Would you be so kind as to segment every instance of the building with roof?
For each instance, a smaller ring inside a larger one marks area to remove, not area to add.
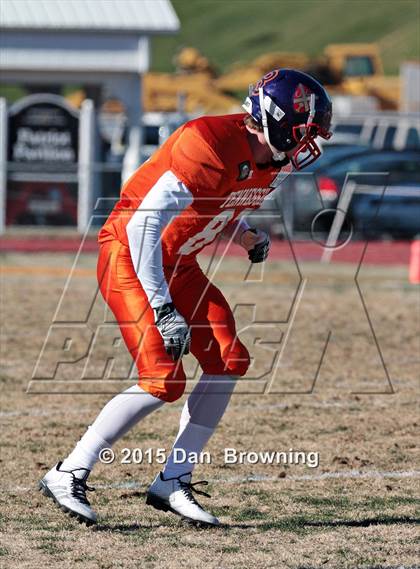
[[[169,0],[1,0],[0,71],[3,84],[23,84],[38,90],[56,85],[76,84],[86,86],[89,96],[98,102],[112,97],[120,99],[126,107],[130,124],[136,124],[140,111],[141,74],[149,69],[149,47],[151,35],[173,33],[179,31],[179,21]]]
[[[29,93],[57,93],[59,88],[66,85],[80,85],[97,107],[108,99],[118,99],[124,106],[127,119],[129,145],[126,156],[130,164],[126,164],[126,172],[137,166],[140,147],[140,134],[142,74],[150,68],[150,40],[152,35],[176,33],[181,25],[169,0],[1,0],[0,13],[0,75],[3,84],[23,85]],[[1,203],[5,203],[4,194]],[[0,182],[5,176],[0,175]]]
[[[3,83],[17,83],[36,86],[62,84],[79,84],[99,88],[102,92],[102,99],[112,96],[126,102],[129,115],[139,113],[139,91],[141,87],[139,76],[149,69],[149,44],[151,35],[173,33],[179,31],[179,21],[169,0],[1,0],[0,71]]]

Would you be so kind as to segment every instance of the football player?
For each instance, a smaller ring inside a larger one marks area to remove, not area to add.
[[[102,450],[109,447],[148,414],[182,396],[186,379],[182,364],[182,355],[192,352],[204,372],[186,401],[181,414],[179,431],[166,464],[148,489],[146,503],[160,510],[172,512],[188,520],[206,525],[218,525],[220,521],[198,503],[192,492],[201,493],[191,481],[194,465],[188,459],[180,464],[174,458],[174,449],[182,449],[184,457],[196,456],[201,452],[223,416],[238,377],[245,376],[250,362],[248,351],[237,336],[232,312],[222,293],[203,274],[196,259],[197,254],[229,225],[232,239],[245,249],[251,263],[261,263],[267,258],[270,242],[268,234],[249,226],[244,217],[246,210],[258,208],[266,195],[274,190],[280,173],[303,168],[321,156],[316,137],[329,138],[332,108],[330,98],[322,86],[308,75],[294,70],[280,69],[268,73],[250,91],[241,114],[205,117],[190,121],[176,131],[152,157],[139,168],[123,186],[120,199],[99,233],[100,248],[97,271],[100,290],[119,323],[124,340],[137,366],[139,382],[109,401],[66,459],[55,465],[40,482],[40,489],[66,512],[91,526],[97,519],[86,496],[88,477]]]

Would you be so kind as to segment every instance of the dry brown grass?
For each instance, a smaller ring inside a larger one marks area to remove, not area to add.
[[[183,400],[167,407],[146,419],[115,447],[118,460],[110,466],[99,464],[91,478],[97,489],[91,500],[100,515],[100,526],[89,530],[68,519],[36,491],[37,481],[58,458],[64,457],[113,391],[122,388],[119,382],[106,380],[84,389],[84,383],[71,384],[79,393],[68,395],[38,391],[64,391],[68,381],[80,378],[80,364],[59,371],[64,383],[33,381],[29,394],[25,392],[64,286],[72,258],[66,255],[3,255],[2,293],[1,454],[1,530],[0,567],[167,568],[370,567],[417,566],[418,560],[418,459],[419,315],[418,289],[408,286],[404,268],[363,268],[360,275],[361,290],[384,357],[394,393],[390,389],[354,283],[354,267],[333,266],[325,270],[313,264],[300,267],[308,278],[283,357],[269,394],[263,380],[242,382],[220,427],[209,444],[214,463],[197,468],[197,477],[211,480],[210,509],[223,520],[223,527],[212,530],[199,530],[183,526],[174,516],[158,513],[144,504],[144,491],[159,468],[157,464],[121,465],[121,448],[169,448],[177,429],[177,420]],[[250,376],[272,378],[270,361],[275,361],[289,328],[286,323],[268,326],[266,322],[286,320],[299,280],[292,264],[270,263],[261,283],[242,282],[247,264],[226,258],[215,278],[236,310],[241,335],[255,357]],[[266,465],[224,465],[221,450],[228,446],[243,450],[303,450],[320,452],[320,467]],[[62,307],[60,320],[83,313],[85,298],[91,298],[95,285],[94,256],[83,256]],[[92,328],[103,319],[103,301],[97,298],[88,322]],[[313,381],[328,329],[333,331],[315,386]],[[343,477],[323,478],[319,475],[342,472]],[[193,359],[185,363],[190,375],[194,375]],[[359,471],[363,477],[349,477],[349,471]],[[406,472],[410,475],[383,476],[387,473]],[[253,315],[259,323],[249,328]],[[97,362],[106,353],[98,349]]]

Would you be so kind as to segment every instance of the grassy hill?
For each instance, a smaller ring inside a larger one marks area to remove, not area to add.
[[[195,46],[221,70],[226,69],[231,63],[239,61],[246,62],[263,53],[274,51],[303,51],[310,55],[319,55],[327,43],[368,42],[379,42],[386,73],[397,73],[400,61],[420,57],[420,43],[418,30],[420,23],[420,0],[171,0],[181,22],[181,32],[175,37],[157,37],[152,40],[152,70],[167,71],[173,69],[172,58],[177,49],[184,46]]]

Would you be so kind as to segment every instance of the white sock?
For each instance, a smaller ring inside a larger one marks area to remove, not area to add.
[[[163,475],[165,479],[177,477],[193,471],[195,465],[194,458],[199,455],[215,430],[226,409],[236,383],[235,378],[229,376],[211,375],[203,374],[185,403],[181,414],[179,431],[163,471]]]
[[[74,449],[70,454],[63,462],[59,470],[67,471],[81,469],[91,470],[94,465],[97,461],[102,449],[111,447],[111,443],[105,440],[97,434],[93,426],[89,426],[86,432],[79,441]],[[84,472],[74,472],[76,476],[81,477],[87,473]]]
[[[163,401],[141,389],[138,385],[134,385],[116,396],[107,403],[93,423],[82,437],[68,457],[62,462],[61,470],[67,470],[84,469],[91,470],[98,459],[102,449],[110,447],[139,421],[150,413],[163,405]]]

